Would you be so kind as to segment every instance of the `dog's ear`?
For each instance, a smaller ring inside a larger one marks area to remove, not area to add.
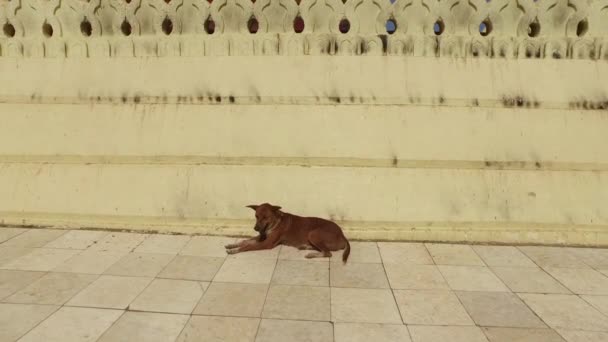
[[[246,206],[246,207],[250,208],[255,211],[256,210],[258,209],[259,205],[250,205]]]
[[[273,206],[271,207],[273,211],[277,211],[281,209],[283,207],[277,206]]]

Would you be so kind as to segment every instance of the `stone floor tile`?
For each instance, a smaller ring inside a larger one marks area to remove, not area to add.
[[[222,282],[253,283],[266,284],[270,283],[275,266],[277,261],[273,259],[246,259],[226,259],[222,266],[216,275],[213,281]]]
[[[69,231],[58,238],[48,243],[43,247],[48,248],[73,249],[77,249],[82,250],[86,249],[95,244],[109,234],[108,232],[100,231],[72,230],[74,231]]]
[[[101,335],[105,331],[124,313],[120,310],[63,307],[37,326],[23,337],[19,342],[95,342]]]
[[[374,341],[381,342],[411,342],[408,330],[405,325],[374,324],[366,323],[336,323],[334,326],[335,342],[370,342]]]
[[[156,277],[175,256],[168,254],[135,253],[129,253],[123,257],[104,272],[104,274],[111,275],[133,276],[150,277]]]
[[[548,328],[517,296],[511,293],[491,292],[457,292],[456,294],[462,304],[478,326],[503,327],[530,328]]]
[[[599,269],[598,271],[606,276],[608,276],[608,269]]]
[[[186,235],[172,235],[156,234],[152,235],[141,243],[134,251],[140,253],[151,253],[174,254],[178,254],[185,246],[191,239],[191,237]]]
[[[330,321],[330,289],[326,287],[293,286],[291,285],[271,285],[268,291],[262,314],[264,318],[292,319],[297,320],[307,320]]]
[[[332,263],[330,267],[330,285],[334,287],[376,288],[389,288],[389,284],[382,264],[364,263],[354,263],[348,262],[347,264],[337,263]]]
[[[3,243],[2,246],[16,247],[29,248],[37,248],[41,247],[67,233],[67,230],[43,229],[31,229],[27,231],[22,233]]]
[[[5,247],[2,245],[0,245],[0,267],[18,258],[34,251],[34,248],[12,247]]]
[[[598,310],[604,314],[608,316],[608,296],[598,296],[586,295],[582,295],[581,298],[582,298]]]
[[[471,247],[467,245],[443,244],[438,244],[429,243],[425,244],[436,265],[447,265],[470,266],[485,266],[484,262],[479,257]]]
[[[331,311],[332,321],[337,322],[370,323],[382,323],[395,324],[402,323],[400,315],[391,290],[385,289],[367,289],[345,288],[331,288]]]
[[[475,325],[467,313],[459,301],[457,296],[452,291],[436,290],[395,290],[394,293],[403,321],[407,324],[426,325]]]
[[[599,269],[608,268],[608,249],[592,248],[565,248],[566,251],[576,257],[581,261],[593,268]]]
[[[215,283],[211,284],[194,310],[193,314],[198,315],[211,315],[224,316],[247,317],[261,317],[264,304],[269,285],[259,284]]]
[[[1,300],[24,288],[44,275],[44,272],[25,271],[5,270],[0,270],[0,300]]]
[[[397,264],[402,265],[406,264],[419,265],[433,265],[434,263],[425,245],[421,243],[410,243],[388,242],[379,242],[378,247],[384,264]]]
[[[108,276],[102,275],[96,280],[70,300],[66,305],[75,306],[120,309],[126,309],[131,302],[148,286],[152,279],[140,277],[128,277]]]
[[[587,268],[589,267],[573,254],[560,247],[536,246],[520,246],[519,249],[538,265],[542,267]]]
[[[534,329],[512,328],[488,327],[481,328],[490,342],[566,342],[558,333],[551,329]]]
[[[0,243],[2,243],[29,230],[30,229],[16,228],[6,228],[0,227]]]
[[[538,268],[510,267],[492,267],[492,271],[514,292],[543,293],[570,294],[571,292],[543,270]]]
[[[545,270],[565,286],[573,292],[577,294],[600,295],[608,295],[608,277],[592,269],[562,268],[547,267]]]
[[[413,342],[488,342],[488,341],[480,328],[476,327],[452,326],[409,326],[409,329]]]
[[[329,263],[318,263],[303,261],[279,260],[275,269],[272,280],[272,284],[296,285],[319,286],[329,286]]]
[[[546,324],[555,329],[587,330],[594,331],[608,331],[608,317],[603,315],[593,307],[577,296],[573,295],[543,294],[518,294],[524,301]]]
[[[204,281],[210,281],[214,278],[221,266],[224,262],[225,258],[209,257],[201,257],[181,255],[177,255],[156,277],[162,278]]]
[[[538,267],[536,264],[518,249],[512,246],[472,246],[473,250],[479,255],[486,265],[490,266],[509,267]]]
[[[137,312],[126,312],[103,334],[97,342],[135,342],[139,341],[152,342],[160,342],[175,341],[189,319],[189,315],[163,314],[159,313]]]
[[[450,289],[436,265],[411,265],[385,264],[385,269],[390,285],[394,289],[433,289],[437,290]]]
[[[567,342],[604,342],[608,341],[608,333],[606,332],[576,331],[578,330],[565,330],[561,329],[557,331],[564,337]]]
[[[42,305],[5,304],[0,304],[0,341],[7,342],[11,342],[15,341],[53,313],[59,308],[58,306]]]
[[[309,250],[298,250],[297,248],[289,246],[281,246],[278,257],[279,260],[306,261],[304,262],[329,262],[329,258],[313,258],[309,259],[304,256],[312,252]]]
[[[260,317],[262,312],[268,289],[268,285],[262,284],[250,284],[224,283],[212,282],[208,288],[200,301],[193,311],[193,314],[202,315],[234,316],[255,317]]]
[[[176,342],[254,342],[259,323],[259,319],[255,318],[229,317],[195,316],[192,315]]]
[[[182,249],[179,254],[184,255],[214,257],[226,257],[227,254],[224,246],[231,243],[235,243],[236,239],[232,238],[213,236],[194,236]]]
[[[33,271],[49,271],[81,252],[82,251],[76,250],[56,249],[36,248],[31,252],[1,266],[2,269],[26,270]]]
[[[448,284],[453,290],[464,291],[481,291],[504,292],[508,292],[509,290],[488,268],[477,266],[438,266],[440,271],[445,278]]]
[[[39,304],[62,305],[69,300],[80,291],[97,279],[97,275],[80,274],[70,273],[48,273],[33,282],[28,286],[5,299],[6,302],[15,303]]]
[[[146,234],[130,233],[117,233],[113,232],[108,234],[100,240],[95,244],[88,249],[94,251],[102,251],[125,252],[131,252],[143,242],[150,235]]]
[[[80,273],[94,274],[101,274],[104,272],[115,263],[128,253],[124,251],[98,251],[86,250],[59,265],[52,271],[57,272]]]
[[[347,261],[349,263],[382,263],[377,243],[373,242],[364,242],[350,241],[351,249],[349,257]],[[343,250],[339,250],[341,251],[332,252],[331,262],[343,263],[342,258]]]
[[[264,319],[260,324],[258,335],[255,342],[283,342],[287,341],[292,342],[333,342],[333,328],[330,322],[325,322],[292,321],[286,320],[274,320]]]
[[[191,314],[194,308],[201,298],[209,283],[203,283],[195,281],[164,279],[155,279],[149,285],[129,306],[130,310],[156,312],[184,314]]]

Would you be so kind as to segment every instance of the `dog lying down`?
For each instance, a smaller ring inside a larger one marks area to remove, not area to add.
[[[281,211],[281,207],[266,203],[259,205],[251,205],[247,206],[255,211],[256,223],[254,229],[260,234],[258,236],[225,246],[229,255],[249,251],[272,249],[279,245],[285,245],[295,247],[301,250],[317,250],[307,254],[305,258],[331,257],[331,251],[344,249],[342,260],[346,262],[350,253],[350,245],[341,228],[334,222],[320,218],[312,217],[302,217]]]

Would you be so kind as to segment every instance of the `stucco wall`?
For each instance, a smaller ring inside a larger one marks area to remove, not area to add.
[[[53,36],[37,35],[36,18],[50,2],[36,2],[40,12],[10,9],[15,0],[2,3],[3,14],[19,27],[13,37],[0,38],[0,190],[0,223],[8,225],[136,229],[205,234],[247,234],[250,230],[252,213],[244,205],[269,201],[297,214],[327,217],[341,222],[350,237],[364,239],[608,245],[608,70],[604,14],[592,12],[594,1],[573,11],[559,1],[553,10],[530,1],[517,11],[482,1],[476,11],[436,4],[418,23],[405,4],[382,5],[377,12],[360,12],[361,2],[331,2],[330,9],[314,12],[316,2],[303,0],[299,7],[283,1],[217,1],[199,8],[201,19],[213,14],[218,30],[213,34],[183,28],[197,21],[159,0],[152,17],[144,1],[118,7],[140,28],[129,36],[100,28],[90,37],[79,37],[78,15],[89,12],[89,5],[77,9],[73,23],[58,14]],[[309,22],[325,22],[300,34],[287,31],[297,14]],[[474,30],[485,12],[492,23],[493,33],[484,37]],[[257,35],[246,33],[250,12],[261,18]],[[398,31],[391,35],[382,32],[386,18],[396,18]],[[166,12],[178,31],[167,35],[161,28]],[[283,17],[266,11],[265,4],[289,9]],[[350,21],[351,32],[339,33],[339,23],[344,14]],[[446,27],[440,36],[432,32],[439,15]],[[532,38],[526,30],[536,22],[544,29]],[[93,17],[101,28],[107,19],[97,11]],[[586,19],[589,30],[579,37],[582,21]],[[236,17],[221,11],[239,7]],[[289,24],[275,26],[277,17]]]

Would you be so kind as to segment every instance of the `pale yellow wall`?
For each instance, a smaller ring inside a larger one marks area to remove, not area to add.
[[[83,13],[105,25],[104,16],[84,5],[75,9],[73,19],[58,14],[53,37],[37,36],[37,19],[48,5],[36,2],[38,8],[15,10],[14,1],[1,4],[0,24],[4,15],[18,28],[15,37],[0,38],[0,207],[0,222],[7,225],[35,225],[76,228],[143,229],[201,234],[249,234],[252,221],[247,204],[270,201],[294,213],[327,217],[340,221],[351,238],[518,243],[608,245],[608,73],[605,14],[592,12],[598,2],[581,3],[575,10],[556,0],[557,8],[524,1],[522,11],[479,2],[478,9],[435,3],[423,16],[418,1],[407,7],[404,2],[324,1],[331,6],[319,12],[312,1],[304,0],[298,9],[294,1],[214,1],[210,9],[202,1],[198,17],[190,18],[178,10],[178,3],[142,2],[140,8],[115,1],[99,2],[105,12],[113,2],[141,29],[128,38],[101,28],[89,39],[78,35]],[[387,36],[388,52],[373,49],[390,14],[404,23],[394,35]],[[182,34],[166,35],[156,27],[145,24],[169,15]],[[298,10],[308,23],[321,23],[299,35],[288,31]],[[212,13],[219,31],[210,36],[193,24]],[[240,26],[253,12],[260,21],[260,32],[253,36]],[[492,34],[483,38],[475,31],[479,21],[489,16],[494,24]],[[446,33],[436,38],[431,28],[438,15],[445,19]],[[537,15],[542,29],[539,37],[528,37],[527,28]],[[344,14],[351,20],[351,32],[343,35],[335,30]],[[331,56],[314,48],[320,41],[334,42]],[[581,19],[589,22],[588,32],[578,38],[576,28]],[[473,56],[478,43],[488,48],[488,56]],[[266,10],[282,4],[289,10],[281,15]],[[529,48],[539,49],[541,58],[525,58]],[[491,58],[505,46],[510,53],[503,58]],[[74,51],[87,52],[75,58]]]

